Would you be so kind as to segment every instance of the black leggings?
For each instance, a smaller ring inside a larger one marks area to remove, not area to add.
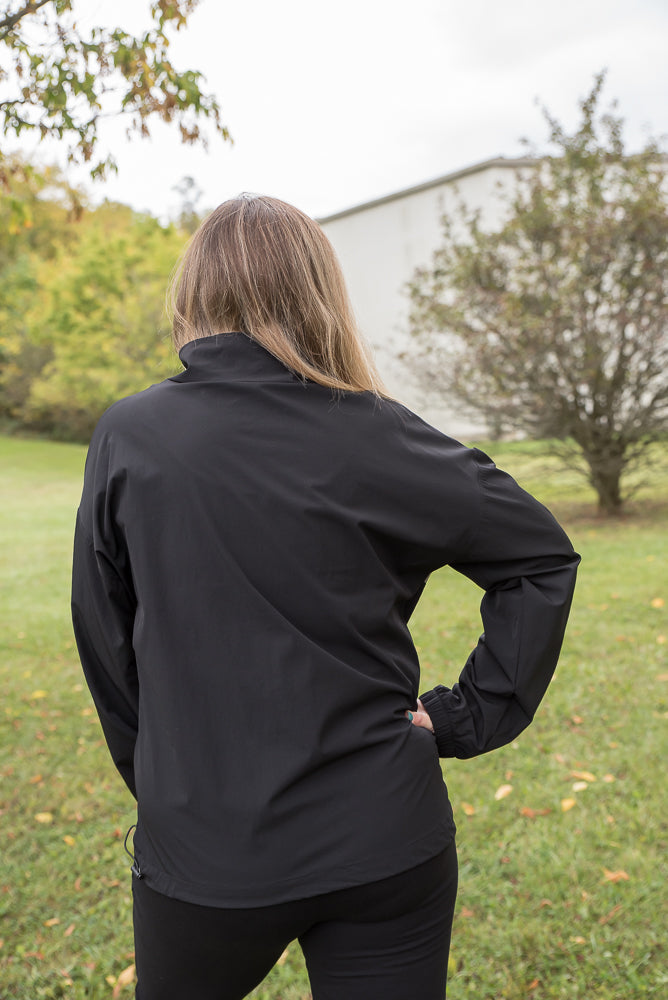
[[[133,879],[137,1000],[240,1000],[262,981],[291,941],[298,939],[304,954],[314,1000],[444,1000],[451,929],[457,889],[457,856],[454,842],[438,856],[403,873],[372,883],[300,900],[251,909],[228,909],[190,904],[155,892],[141,880]]]

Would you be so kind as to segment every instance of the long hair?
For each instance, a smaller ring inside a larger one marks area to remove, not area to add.
[[[388,396],[366,345],[357,328],[338,260],[331,244],[317,223],[292,205],[271,197],[242,195],[223,203],[205,219],[192,237],[177,268],[170,289],[173,343],[177,351],[190,340],[235,330],[248,334],[299,376],[338,390],[370,391],[379,396]]]

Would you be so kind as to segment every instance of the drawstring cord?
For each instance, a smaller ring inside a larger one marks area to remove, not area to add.
[[[125,835],[124,846],[125,851],[131,859],[133,863],[131,867],[131,872],[139,879],[143,878],[143,873],[142,873],[134,853],[130,851],[127,845],[129,836],[136,828],[136,824],[132,824]]]

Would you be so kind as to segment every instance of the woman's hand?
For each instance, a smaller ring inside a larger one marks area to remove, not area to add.
[[[419,726],[427,729],[433,733],[434,729],[431,719],[429,715],[424,708],[422,703],[418,698],[417,705],[417,710],[414,712],[407,711],[406,716],[413,725]]]

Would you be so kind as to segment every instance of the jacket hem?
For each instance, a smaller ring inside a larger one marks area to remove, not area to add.
[[[368,859],[342,866],[328,873],[319,873],[266,883],[232,888],[183,881],[155,867],[143,857],[138,858],[142,880],[154,891],[185,902],[222,908],[252,908],[273,905],[372,883],[399,874],[433,858],[450,844],[456,833],[454,820],[440,824],[427,835],[386,854],[381,852]]]

